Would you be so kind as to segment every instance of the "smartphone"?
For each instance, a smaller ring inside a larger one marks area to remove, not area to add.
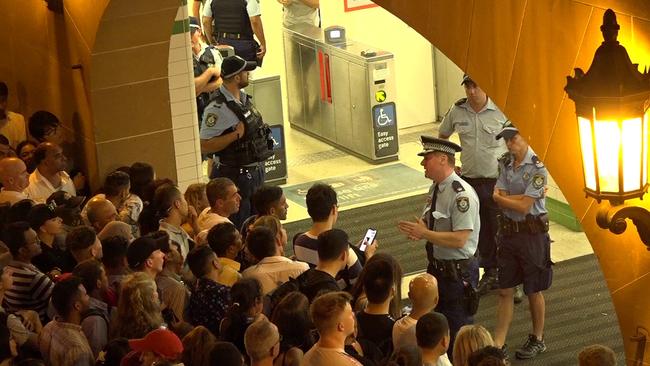
[[[361,251],[365,251],[368,245],[370,245],[374,242],[377,232],[377,230],[373,228],[369,228],[366,233],[359,247],[360,252]]]

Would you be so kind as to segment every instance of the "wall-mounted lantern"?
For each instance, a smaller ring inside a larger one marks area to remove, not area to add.
[[[627,227],[626,218],[631,219],[636,226],[643,242],[650,247],[650,212],[641,207],[624,204],[627,199],[642,198],[648,188],[648,131],[650,99],[650,76],[647,71],[639,72],[638,65],[632,63],[625,48],[617,40],[619,26],[614,12],[609,8],[604,15],[601,30],[604,40],[596,52],[590,68],[585,74],[581,69],[575,69],[575,77],[567,77],[566,93],[575,103],[583,165],[585,193],[599,202],[606,200],[611,204],[603,204],[597,215],[597,221],[600,227],[608,229],[614,233],[621,234]]]

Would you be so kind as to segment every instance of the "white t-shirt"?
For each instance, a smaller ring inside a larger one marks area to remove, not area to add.
[[[409,316],[405,316],[395,321],[392,332],[393,348],[396,349],[408,345],[412,345],[417,346],[417,342],[415,330],[417,320]]]
[[[7,118],[3,120],[0,120],[0,134],[4,135],[9,141],[10,146],[15,149],[18,144],[19,143],[27,139],[26,130],[26,126],[24,118],[21,114],[15,113],[7,110]]]
[[[311,7],[305,4],[299,0],[293,0],[289,5],[284,7],[283,18],[283,25],[286,27],[298,24],[318,25],[317,20],[317,9]]]
[[[261,15],[260,0],[245,0],[247,4],[247,10],[249,17],[252,17]],[[208,17],[213,17],[211,6],[212,4],[212,0],[207,0],[203,7],[203,16]]]

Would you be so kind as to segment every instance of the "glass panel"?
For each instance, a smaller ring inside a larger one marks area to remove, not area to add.
[[[643,156],[642,175],[643,173],[642,185],[646,184],[648,180],[648,142],[649,144],[648,137],[648,128],[649,116],[650,110],[646,110],[644,115],[643,132],[643,153],[642,158]]]
[[[621,131],[617,121],[595,121],[594,128],[599,180],[600,188],[600,192],[619,192],[619,186],[618,182],[619,176],[619,152],[621,141]]]
[[[581,146],[581,150],[582,154],[586,188],[593,190],[596,190],[596,185],[595,166],[593,152],[593,144],[591,130],[591,120],[582,117],[578,117],[579,131]]]
[[[623,120],[622,127],[623,167],[623,190],[627,192],[640,189],[642,149],[642,143],[643,133],[642,118],[638,118]]]

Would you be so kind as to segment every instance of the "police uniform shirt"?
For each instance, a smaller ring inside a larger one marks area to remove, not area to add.
[[[247,4],[247,12],[249,17],[260,16],[261,12],[260,4],[259,0],[244,0]],[[203,8],[203,16],[208,17],[213,17],[211,6],[213,0],[207,0]],[[222,1],[224,0],[219,0]]]
[[[292,26],[298,24],[306,24],[314,26],[318,25],[317,18],[317,9],[311,7],[305,4],[300,0],[293,0],[289,5],[284,7],[283,18],[283,25],[286,27]]]
[[[473,188],[466,182],[459,177],[456,173],[452,173],[450,176],[438,184],[438,191],[435,210],[432,212],[425,211],[425,221],[429,228],[431,217],[435,218],[433,227],[433,231],[440,232],[446,232],[466,230],[471,230],[465,245],[461,248],[452,248],[440,246],[433,242],[434,248],[434,257],[439,260],[460,259],[466,259],[471,257],[476,252],[480,227],[479,210],[479,200],[477,195]],[[435,183],[430,190],[430,198],[435,188]]]
[[[240,121],[233,111],[225,104],[220,104],[213,100],[208,105],[205,109],[204,112],[200,130],[200,138],[204,140],[223,135],[222,134],[227,130],[237,125]],[[238,104],[246,104],[248,97],[245,92],[241,89],[241,102],[235,99],[233,95],[222,85],[219,89],[227,101],[235,100]]]
[[[500,173],[495,187],[506,192],[509,195],[523,195],[534,198],[535,200],[530,210],[529,214],[536,215],[547,213],[545,206],[544,189],[547,183],[547,177],[548,173],[543,163],[538,158],[530,146],[521,164],[515,170],[514,165],[514,156],[510,153],[504,154],[499,160],[499,167]],[[525,220],[526,215],[513,210],[504,208],[503,212],[509,218],[516,221],[521,221]]]
[[[461,153],[462,175],[471,178],[496,178],[498,174],[497,160],[507,149],[503,139],[496,140],[496,136],[502,129],[507,119],[489,97],[483,109],[477,113],[472,108],[466,99],[462,99],[452,106],[443,119],[439,127],[440,134],[450,136],[456,131],[459,136],[461,145],[463,149]]]
[[[219,51],[215,48],[204,43],[202,43],[201,46],[202,47],[198,55],[193,53],[194,59],[199,61],[205,52],[210,52],[215,63],[212,65],[207,65],[210,67],[214,67],[221,72],[221,65],[223,61],[223,57]]]

